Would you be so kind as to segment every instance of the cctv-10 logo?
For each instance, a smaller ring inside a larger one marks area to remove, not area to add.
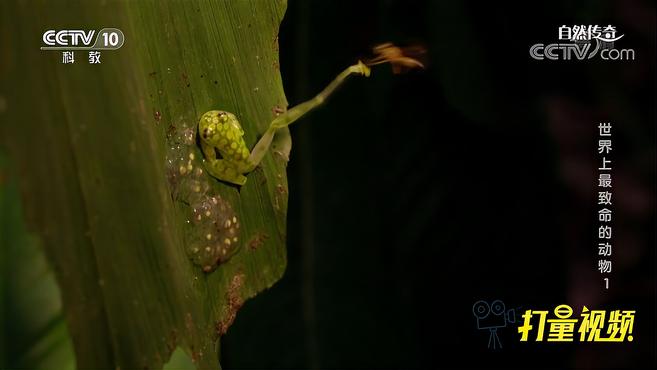
[[[94,30],[48,30],[43,33],[42,40],[44,44],[40,50],[70,50],[75,49],[98,50],[115,50],[123,46],[125,39],[123,32],[119,29],[115,28],[104,28],[97,32]]]

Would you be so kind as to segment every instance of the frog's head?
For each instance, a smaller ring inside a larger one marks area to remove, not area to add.
[[[207,142],[211,142],[213,137],[222,132],[226,132],[228,129],[237,127],[241,132],[241,127],[235,115],[229,112],[217,110],[209,111],[203,114],[199,122],[199,133],[202,139]]]

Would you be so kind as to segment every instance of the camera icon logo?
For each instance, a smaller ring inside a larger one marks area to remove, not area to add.
[[[472,308],[473,314],[477,321],[477,329],[482,330],[489,330],[489,335],[488,348],[491,349],[502,348],[502,345],[498,335],[497,330],[506,327],[508,323],[516,323],[515,309],[507,310],[503,301],[499,300],[494,300],[490,304],[483,300],[476,301]]]

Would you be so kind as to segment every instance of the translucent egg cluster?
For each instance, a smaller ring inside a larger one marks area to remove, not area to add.
[[[205,272],[210,272],[220,264],[226,261],[238,250],[239,242],[239,232],[240,224],[230,205],[218,196],[214,196],[192,205],[192,219],[195,228],[198,232],[193,234],[197,237],[190,241],[189,248],[189,253],[194,263],[202,267]]]
[[[205,272],[212,272],[222,263],[226,261],[239,250],[240,242],[240,222],[230,203],[217,194],[211,194],[209,180],[203,169],[202,159],[197,155],[196,142],[196,129],[183,126],[179,128],[170,127],[168,135],[168,148],[166,162],[167,174],[173,199],[183,208],[187,218],[185,228],[185,246],[189,258]]]

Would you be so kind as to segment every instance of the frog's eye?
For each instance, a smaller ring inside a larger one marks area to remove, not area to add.
[[[222,111],[219,111],[217,115],[218,118],[221,123],[225,123],[228,119],[228,116],[226,112]]]
[[[205,127],[201,133],[203,139],[207,139],[215,134],[215,127],[212,125],[208,125],[210,126]]]

